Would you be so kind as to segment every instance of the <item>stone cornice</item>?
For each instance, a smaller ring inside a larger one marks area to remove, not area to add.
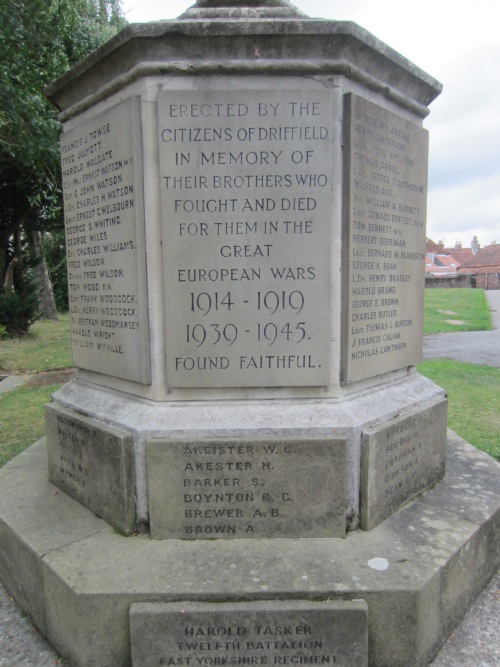
[[[442,92],[441,84],[398,53],[353,22],[302,19],[272,20],[268,19],[228,20],[172,20],[130,25],[46,88],[46,95],[68,118],[109,95],[116,90],[142,76],[214,74],[221,75],[283,74],[312,75],[342,75],[382,92],[421,117],[428,115],[427,106]]]

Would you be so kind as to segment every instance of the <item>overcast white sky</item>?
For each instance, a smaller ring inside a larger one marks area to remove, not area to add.
[[[430,107],[431,113],[424,123],[430,132],[429,192],[427,235],[435,241],[442,239],[448,247],[459,241],[467,248],[475,234],[482,247],[500,238],[500,0],[421,0],[412,3],[399,0],[296,0],[294,4],[311,17],[354,21],[444,84],[444,91]],[[182,0],[122,0],[129,22],[143,22],[175,18],[196,1]]]

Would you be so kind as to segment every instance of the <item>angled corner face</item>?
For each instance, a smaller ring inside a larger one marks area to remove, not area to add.
[[[342,376],[345,384],[416,364],[421,360],[423,333],[423,308],[428,149],[428,134],[425,129],[357,95],[349,94],[345,99],[344,141],[346,166],[344,174],[343,288]]]
[[[146,280],[141,128],[139,99],[131,98],[64,132],[61,139],[63,186],[73,364],[77,367],[146,384],[150,384],[150,361]]]
[[[254,440],[237,438],[197,441],[150,440],[147,445],[147,456],[151,534],[152,538],[195,539],[238,538],[345,537],[345,440],[324,439]]]
[[[445,469],[445,455],[447,436],[447,400],[442,400],[425,409],[415,410],[402,417],[397,417],[389,422],[364,431],[362,438],[361,500],[361,527],[365,530],[371,529],[420,492],[431,486],[444,477]]]
[[[46,426],[50,481],[118,529],[127,533],[132,532],[135,528],[135,481],[133,439],[130,433],[106,425],[96,420],[82,416],[72,411],[49,403],[46,407]]]
[[[368,655],[367,605],[363,600],[316,602],[296,600],[292,601],[268,601],[233,603],[197,603],[193,602],[171,603],[132,604],[130,613],[132,656],[133,667],[151,667],[159,665],[225,665],[271,665],[298,664],[297,657],[306,655],[307,664],[334,665],[338,667],[368,667]]]

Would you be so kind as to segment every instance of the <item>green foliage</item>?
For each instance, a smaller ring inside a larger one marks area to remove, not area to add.
[[[477,289],[441,288],[425,289],[424,334],[443,332],[485,330],[492,330],[492,325],[491,315],[484,290]]]
[[[0,0],[0,275],[1,283],[12,257],[20,259],[20,274],[23,266],[22,259],[32,241],[31,230],[49,230],[63,227],[59,146],[60,125],[57,119],[57,111],[43,95],[44,88],[86,55],[107,40],[126,24],[121,7],[121,0]]]
[[[15,291],[8,289],[0,289],[0,322],[5,328],[9,336],[22,336],[26,334],[31,326],[40,316],[39,303],[36,284],[31,273],[25,271],[24,279]]]
[[[459,362],[447,359],[426,361],[418,365],[417,370],[443,388],[448,395],[449,404],[448,409],[448,424],[451,429],[479,449],[500,460],[500,369],[491,367]]]

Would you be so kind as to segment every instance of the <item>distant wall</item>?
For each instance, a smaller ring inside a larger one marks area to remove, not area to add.
[[[475,288],[487,290],[495,290],[500,289],[500,273],[494,272],[490,273],[482,273],[453,276],[433,277],[425,277],[425,288]]]
[[[458,276],[427,277],[425,277],[425,288],[469,288],[474,286],[471,280],[474,276],[464,275]]]
[[[490,290],[495,290],[500,288],[500,273],[479,273],[474,276],[470,276],[476,278],[476,287],[481,289]]]

